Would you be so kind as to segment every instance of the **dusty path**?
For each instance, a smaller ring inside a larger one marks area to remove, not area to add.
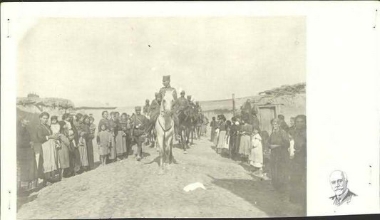
[[[30,202],[23,205],[16,216],[20,219],[40,218],[100,218],[123,217],[254,217],[277,216],[292,216],[303,215],[299,207],[288,202],[286,196],[280,195],[271,188],[270,181],[264,181],[251,176],[238,162],[219,156],[211,147],[211,143],[204,137],[196,142],[184,155],[182,150],[175,148],[173,152],[178,164],[172,164],[164,175],[158,175],[157,152],[152,148],[144,147],[145,157],[141,162],[137,162],[132,156],[125,160],[113,163],[51,185],[30,196]],[[200,189],[186,193],[183,189],[186,185],[199,181],[205,185],[206,190]]]

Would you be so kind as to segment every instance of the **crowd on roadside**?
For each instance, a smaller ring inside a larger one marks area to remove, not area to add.
[[[290,126],[288,126],[283,115],[279,115],[271,121],[272,130],[268,132],[260,130],[260,124],[256,115],[258,110],[249,107],[247,112],[242,107],[242,111],[246,113],[233,117],[228,121],[224,115],[218,115],[217,118],[213,117],[210,123],[211,131],[211,140],[218,154],[229,154],[230,158],[243,162],[250,166],[254,175],[271,181],[273,187],[280,192],[284,193],[288,193],[290,202],[306,204],[306,115],[299,115],[290,118]]]
[[[27,117],[19,117],[17,121],[17,175],[18,189],[25,192],[45,186],[69,177],[77,175],[94,169],[97,165],[94,161],[94,147],[97,147],[99,156],[100,165],[103,165],[127,158],[132,152],[132,146],[134,143],[132,132],[132,119],[135,115],[130,116],[125,113],[114,112],[102,111],[102,118],[99,122],[98,126],[94,124],[94,119],[92,115],[80,114],[72,114],[66,113],[59,117],[54,115],[50,117],[49,113],[43,111],[39,116],[39,124],[35,126],[30,126]],[[140,114],[141,110],[136,109],[136,115]]]

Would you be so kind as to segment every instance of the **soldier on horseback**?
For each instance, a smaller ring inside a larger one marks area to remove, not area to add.
[[[144,107],[143,108],[143,114],[147,117],[148,117],[150,112],[149,113],[150,108],[149,99],[146,99],[146,102]]]
[[[156,121],[160,111],[160,106],[162,98],[160,93],[155,93],[155,99],[153,100],[152,101],[149,108],[149,122],[146,131],[146,133],[151,135],[153,140],[152,139],[152,143],[151,147],[153,147],[155,143],[154,142],[155,133],[154,135],[153,132],[152,133]]]
[[[178,130],[179,122],[178,117],[175,111],[177,100],[177,93],[176,89],[170,86],[170,75],[166,75],[168,76],[163,76],[163,83],[164,87],[161,88],[159,92],[163,98],[165,95],[165,93],[172,93],[173,99],[174,101],[172,106],[171,107],[172,119],[173,117],[174,123],[174,131],[176,140],[179,140],[180,138]]]
[[[190,106],[188,100],[184,97],[185,95],[185,91],[181,91],[180,95],[182,96],[179,98],[178,98],[177,102],[176,106],[177,104],[177,114],[178,116],[182,114],[186,115],[187,117],[187,113],[186,111],[189,106]]]
[[[195,106],[191,99],[192,98],[191,95],[187,95],[187,99],[189,106],[194,107]]]

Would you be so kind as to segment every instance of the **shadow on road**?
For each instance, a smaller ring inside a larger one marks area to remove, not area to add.
[[[159,166],[160,160],[160,156],[157,156],[156,158],[149,162],[143,164],[146,165],[147,165],[155,163]],[[174,157],[174,155],[172,159],[172,164],[179,164],[178,162]]]
[[[183,150],[183,148],[182,144],[178,143],[177,144],[173,144],[173,148],[177,148],[178,149]],[[189,147],[185,148],[188,149],[189,149]]]
[[[31,194],[19,195],[18,194],[17,201],[17,208],[16,212],[24,205],[35,200],[37,198],[37,194],[30,195],[32,194],[30,193]],[[36,192],[38,190],[35,190],[32,192]]]
[[[217,186],[225,189],[244,199],[250,203],[254,206],[263,211],[268,215],[273,217],[280,216],[306,216],[306,210],[299,206],[290,203],[286,196],[280,194],[273,189],[269,182],[258,178],[254,178],[253,180],[241,179],[218,179],[208,175],[212,179],[211,183]]]
[[[142,157],[144,158],[150,156],[150,154],[146,152],[142,152]]]

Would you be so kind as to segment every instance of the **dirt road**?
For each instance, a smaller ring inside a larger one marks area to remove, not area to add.
[[[204,136],[202,140],[195,141],[195,145],[188,150],[188,154],[183,154],[182,150],[174,147],[173,154],[178,163],[171,165],[164,175],[158,175],[158,154],[154,148],[144,147],[145,156],[142,161],[137,162],[132,155],[127,159],[104,166],[46,187],[28,197],[29,202],[22,205],[17,214],[18,219],[45,218],[51,219],[64,218],[156,217],[254,217],[277,216],[295,216],[304,215],[300,207],[289,202],[286,196],[281,195],[272,189],[270,182],[259,179],[253,176],[238,162],[223,157],[215,153],[210,143]],[[183,189],[187,184],[198,182],[203,183],[207,190],[199,189],[187,193]]]

